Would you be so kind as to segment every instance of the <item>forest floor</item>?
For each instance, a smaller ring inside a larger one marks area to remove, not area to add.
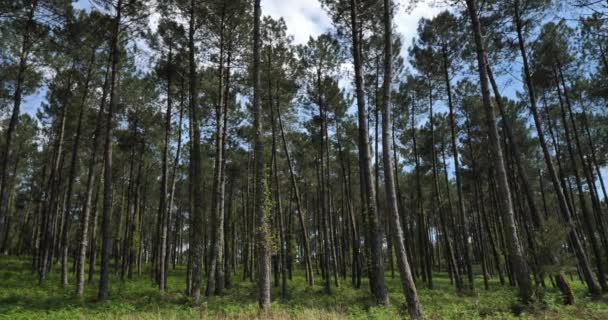
[[[30,259],[2,256],[0,260],[0,319],[131,319],[135,320],[152,319],[314,319],[390,319],[407,318],[398,276],[392,278],[389,271],[386,276],[392,303],[387,307],[375,306],[364,279],[361,290],[353,289],[348,278],[339,288],[332,287],[332,296],[325,295],[319,282],[314,288],[307,288],[303,274],[297,272],[288,284],[289,298],[284,301],[280,299],[279,288],[273,288],[273,301],[271,313],[259,317],[257,309],[255,284],[249,281],[241,281],[240,276],[234,275],[233,287],[222,296],[204,300],[201,306],[194,307],[191,300],[183,294],[185,283],[184,269],[171,270],[168,279],[168,292],[162,296],[147,274],[124,282],[115,277],[111,277],[109,301],[96,303],[96,284],[87,286],[84,302],[77,299],[73,296],[74,287],[72,281],[68,289],[62,289],[59,283],[59,271],[57,266],[44,288],[37,286],[37,275],[30,272]],[[544,302],[522,309],[517,303],[515,290],[508,286],[500,286],[495,279],[490,284],[490,290],[484,290],[482,279],[477,279],[477,290],[473,293],[458,295],[450,284],[446,274],[440,273],[434,277],[435,289],[419,288],[420,297],[426,319],[608,319],[608,298],[594,301],[586,297],[583,283],[572,281],[577,300],[575,306],[564,306],[557,291],[551,288],[546,289]]]

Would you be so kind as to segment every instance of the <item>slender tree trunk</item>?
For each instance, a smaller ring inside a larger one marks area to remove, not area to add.
[[[597,190],[592,172],[591,166],[587,165],[590,159],[583,154],[583,149],[579,132],[572,105],[568,88],[566,85],[565,79],[561,65],[558,65],[558,73],[562,86],[566,109],[569,116],[578,157],[581,165],[587,187],[588,187],[593,209],[595,213],[595,219],[602,244],[607,251],[608,249],[608,242],[606,238],[603,222],[601,218],[602,213],[601,206],[597,197]],[[598,275],[603,291],[606,291],[607,287],[605,277],[599,274],[602,268],[598,268]],[[575,165],[575,161],[573,158],[573,165]],[[564,127],[566,127],[566,122],[564,122]],[[565,121],[565,113],[563,120]]]
[[[296,200],[298,216],[302,233],[304,252],[305,267],[308,286],[314,286],[314,273],[312,267],[310,246],[310,242],[306,225],[304,208],[302,204],[301,198],[294,171],[289,151],[287,146],[280,108],[277,105],[277,114],[283,147],[290,173],[290,179]]]
[[[398,210],[397,195],[395,188],[394,164],[392,157],[391,132],[392,122],[390,106],[391,96],[392,68],[392,13],[392,0],[384,0],[384,82],[383,86],[382,123],[382,136],[383,164],[388,208],[395,249],[397,264],[404,293],[407,302],[409,315],[414,319],[418,319],[423,317],[415,283],[411,271],[405,247],[403,231],[401,226],[400,217]]]
[[[224,192],[222,165],[223,165],[224,135],[224,123],[223,118],[224,108],[224,46],[225,6],[224,4],[222,11],[220,22],[219,56],[218,75],[218,100],[216,106],[215,158],[213,185],[212,211],[210,219],[212,228],[211,236],[210,251],[208,255],[209,261],[209,270],[207,276],[207,282],[206,295],[211,296],[217,290],[220,295],[223,288],[223,278],[216,283],[216,276],[223,273],[222,267],[223,261],[223,253],[222,249],[223,243],[223,213],[222,209],[224,202]],[[219,288],[215,287],[219,284]]]
[[[511,195],[508,184],[503,153],[500,143],[496,121],[495,113],[493,108],[488,85],[488,79],[484,45],[482,37],[481,26],[479,20],[476,0],[466,0],[468,12],[471,20],[476,46],[478,65],[483,102],[489,134],[489,142],[492,153],[498,180],[498,188],[501,195],[500,200],[500,208],[502,212],[505,224],[508,241],[508,246],[513,268],[519,287],[519,294],[521,299],[524,303],[528,303],[533,299],[528,266],[525,260],[523,250],[519,241],[519,235],[516,224]]]
[[[357,0],[350,0],[350,11],[354,65],[355,75],[356,97],[358,110],[358,143],[361,173],[362,171],[363,192],[361,196],[365,199],[367,216],[369,216],[369,225],[371,237],[371,259],[372,267],[370,271],[370,278],[374,280],[371,282],[372,291],[378,304],[388,304],[388,293],[384,278],[384,264],[382,254],[382,234],[380,229],[378,212],[375,199],[376,199],[371,163],[367,114],[365,108],[363,85],[363,66],[358,33],[359,28]]]
[[[97,254],[97,233],[99,219],[98,216],[99,211],[98,208],[99,199],[99,195],[102,189],[101,187],[102,183],[101,179],[95,179],[99,181],[92,187],[94,194],[94,199],[92,203],[91,212],[92,216],[91,217],[92,223],[90,240],[87,241],[91,243],[90,249],[90,253],[88,275],[88,283],[92,285],[94,278],[95,270]],[[98,145],[98,151],[102,151],[100,149],[101,145]],[[103,116],[98,119],[102,122]],[[102,172],[96,173],[101,176]],[[84,285],[83,288],[84,291]]]
[[[276,203],[275,207],[278,218],[279,232],[280,258],[279,265],[280,263],[281,283],[281,299],[287,299],[287,271],[286,258],[287,244],[285,240],[285,226],[281,195],[281,190],[278,172],[278,167],[277,162],[278,162],[276,150],[277,146],[276,138],[277,132],[276,128],[273,104],[271,98],[270,106],[270,110],[272,129],[272,160],[274,183],[275,199]],[[280,97],[276,97],[277,103]],[[277,104],[277,109],[279,109],[278,102]],[[277,85],[277,92],[278,90],[278,83]]]
[[[445,210],[442,206],[443,201],[442,201],[440,192],[438,174],[437,161],[437,157],[435,149],[435,138],[433,104],[432,99],[430,99],[429,115],[431,131],[431,145],[432,165],[433,187],[435,200],[433,204],[433,208],[436,208],[439,213],[439,220],[441,231],[443,234],[444,244],[446,252],[448,267],[454,277],[456,288],[460,291],[464,290],[464,285],[457,262],[453,244],[450,235],[446,219]]]
[[[172,43],[170,43],[169,48],[167,64],[167,105],[165,117],[165,129],[164,140],[162,149],[161,168],[161,179],[159,200],[158,213],[158,221],[160,234],[158,256],[157,255],[158,275],[158,283],[161,293],[165,293],[167,266],[165,262],[165,257],[167,253],[168,213],[169,209],[166,204],[167,188],[168,164],[169,143],[171,132],[172,98],[172,93],[171,89],[172,83]]]
[[[460,217],[460,222],[462,225],[460,232],[462,236],[463,253],[464,257],[470,290],[474,290],[474,280],[468,242],[469,232],[463,193],[461,172],[460,167],[457,144],[457,139],[456,124],[454,110],[449,73],[450,64],[448,59],[447,48],[443,47],[443,66],[448,98],[449,115],[449,119],[451,135],[451,143],[457,189],[458,205],[458,210]]]
[[[538,210],[535,201],[531,185],[526,171],[523,166],[524,161],[518,146],[515,140],[511,126],[507,118],[506,111],[503,104],[503,99],[500,93],[491,68],[487,62],[488,76],[496,98],[496,103],[503,119],[503,124],[504,132],[510,143],[510,150],[513,156],[519,175],[519,179],[524,192],[531,215],[534,227],[539,230],[543,228],[544,223],[543,219]],[[529,79],[530,93],[533,89],[527,61],[527,57],[525,51],[525,47],[523,47],[522,54],[524,62],[524,72]],[[531,111],[533,105],[533,117],[536,112],[536,98],[534,93],[531,93],[529,99],[534,102],[531,106]],[[563,276],[564,286],[559,287],[563,289],[571,288]],[[564,295],[569,296],[574,294],[571,292],[563,292]],[[549,253],[553,261],[558,257],[553,256],[553,253]],[[541,147],[546,144],[544,140],[540,140]],[[543,139],[542,131],[538,139]],[[519,39],[523,44],[523,37]],[[540,118],[538,121],[540,125]],[[537,241],[535,238],[533,241]]]
[[[68,286],[68,251],[69,247],[68,242],[68,236],[70,225],[70,216],[72,192],[74,180],[76,175],[77,165],[77,158],[82,128],[82,124],[84,113],[84,109],[87,99],[89,89],[89,85],[91,78],[95,62],[96,48],[93,48],[83,89],[79,110],[76,130],[72,150],[68,180],[65,211],[63,212],[64,218],[61,237],[62,259],[61,284],[64,288]]]
[[[565,137],[566,144],[570,158],[573,174],[574,172],[576,186],[582,213],[583,213],[582,221],[584,229],[587,234],[587,239],[591,247],[594,256],[597,269],[597,278],[601,291],[606,291],[608,288],[606,281],[604,260],[602,256],[595,232],[593,215],[587,206],[587,202],[578,169],[576,161],[574,149],[572,145],[572,140],[568,122],[566,117],[566,113],[562,97],[562,93],[559,86],[559,80],[562,67],[558,67],[560,71],[554,70],[554,72],[558,95],[562,121]],[[584,165],[584,160],[581,154],[581,164]],[[567,97],[567,91],[563,95]],[[575,126],[572,131],[576,131]]]
[[[11,149],[19,119],[22,97],[26,71],[28,65],[27,62],[32,45],[31,33],[35,27],[34,23],[35,13],[38,6],[38,0],[32,0],[23,31],[23,36],[19,58],[19,65],[13,100],[14,100],[13,108],[6,133],[6,137],[2,161],[2,169],[0,175],[0,238],[2,234],[4,226],[4,218],[6,214],[2,209],[7,200],[6,195],[8,187],[8,171],[9,162],[12,156]],[[4,232],[9,233],[7,227]]]
[[[232,55],[232,39],[230,34],[230,40],[227,49],[226,65],[223,97],[223,123],[221,152],[222,156],[221,168],[222,172],[222,177],[221,192],[222,196],[221,200],[220,215],[221,220],[219,224],[223,229],[219,236],[220,243],[219,250],[221,251],[218,255],[218,266],[220,266],[216,271],[216,294],[221,295],[227,283],[230,287],[230,268],[224,268],[230,265],[229,261],[230,257],[226,255],[229,251],[231,237],[229,225],[231,223],[230,219],[226,218],[225,198],[226,180],[226,164],[227,160],[226,149],[228,141],[228,115],[229,111],[228,106],[230,98],[230,71]],[[229,206],[228,210],[232,209],[232,192],[233,184],[231,184],[230,195],[228,202]]]
[[[255,188],[256,197],[255,198],[254,211],[257,218],[257,226],[258,284],[258,300],[259,308],[264,311],[268,311],[270,307],[270,276],[271,272],[270,263],[270,239],[271,233],[268,214],[266,211],[266,180],[263,138],[262,109],[260,102],[260,47],[261,43],[260,34],[260,21],[261,13],[260,0],[254,0],[253,53],[253,102],[254,124],[254,145],[255,177],[256,181]]]
[[[111,62],[110,91],[110,100],[107,117],[105,131],[104,164],[104,183],[103,200],[102,223],[102,246],[101,257],[100,278],[98,294],[98,300],[102,301],[107,299],[109,294],[109,268],[110,252],[112,244],[110,225],[112,206],[113,191],[112,180],[112,141],[113,113],[117,106],[118,86],[116,85],[119,69],[119,53],[118,43],[120,35],[121,18],[122,10],[122,0],[118,0],[116,8],[116,14],[112,39],[111,50],[112,62]]]
[[[587,140],[591,154],[591,160],[594,167],[591,169],[592,173],[594,169],[595,169],[599,182],[602,191],[603,199],[608,202],[608,196],[602,174],[601,174],[599,162],[598,163],[596,152],[596,148],[590,131],[590,127],[589,121],[587,117],[587,113],[583,105],[582,115],[583,119],[583,123]]]
[[[184,99],[185,98],[184,91],[184,78],[182,78],[181,83],[179,119],[178,121],[176,155],[175,156],[172,169],[170,186],[171,185],[169,201],[167,209],[170,214],[174,203],[178,170],[181,157],[182,141],[182,131],[184,111],[185,106]],[[179,208],[176,215],[175,224],[174,247],[173,267],[174,269],[178,259],[178,255],[181,251],[182,226],[180,210]]]
[[[592,271],[578,235],[572,221],[572,214],[568,205],[565,195],[556,173],[545,139],[540,117],[537,110],[537,103],[536,94],[532,80],[523,34],[523,28],[520,16],[519,0],[515,0],[515,20],[518,37],[518,44],[523,62],[525,81],[530,102],[530,108],[533,118],[547,169],[555,190],[561,212],[565,219],[566,223],[570,225],[569,237],[574,246],[574,250],[576,254],[579,264],[582,266],[588,288],[594,295],[599,294],[599,285],[594,279]],[[522,178],[527,175],[521,173]],[[565,280],[565,276],[560,278]],[[537,218],[536,221],[542,221]],[[536,213],[536,217],[540,216]],[[563,286],[565,288],[570,286]]]
[[[412,149],[415,161],[415,167],[414,169],[416,177],[416,197],[418,216],[418,228],[420,256],[423,282],[426,282],[429,289],[433,289],[433,281],[431,263],[427,252],[429,248],[428,245],[428,232],[425,221],[423,203],[423,198],[420,169],[420,164],[417,145],[415,118],[415,106],[412,102],[411,118],[412,134]]]
[[[62,180],[62,171],[64,163],[65,152],[64,148],[65,140],[65,132],[67,112],[67,108],[69,104],[69,93],[62,97],[62,105],[59,116],[53,158],[51,173],[49,177],[47,190],[49,194],[44,212],[43,233],[41,245],[42,254],[40,260],[41,261],[39,273],[39,285],[43,285],[52,266],[56,237],[55,228],[57,216],[61,207],[59,204],[61,201],[60,189]],[[66,91],[71,92],[73,67],[68,76],[66,87]]]
[[[191,290],[191,294],[194,299],[196,304],[200,304],[200,297],[202,273],[203,235],[203,205],[201,197],[202,195],[202,180],[200,134],[198,107],[198,85],[195,56],[195,45],[194,40],[196,24],[195,16],[196,8],[196,0],[190,0],[189,41],[188,40],[189,51],[189,77],[190,93],[189,100],[191,140],[191,163],[190,178],[192,185],[192,201],[193,216],[191,220],[191,234],[190,243],[192,276],[191,280],[192,284]]]

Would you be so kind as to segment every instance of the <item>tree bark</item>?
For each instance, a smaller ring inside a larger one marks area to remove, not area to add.
[[[373,184],[373,177],[371,165],[368,123],[368,119],[365,107],[365,98],[363,88],[363,67],[360,40],[358,35],[359,31],[357,0],[350,0],[350,12],[352,36],[353,57],[354,61],[356,97],[358,112],[358,142],[360,169],[361,167],[363,188],[362,197],[365,201],[367,214],[369,218],[369,224],[371,239],[371,262],[372,266],[370,273],[372,291],[378,304],[388,304],[389,300],[384,277],[384,264],[382,254],[382,237],[376,203],[376,191]]]
[[[0,175],[0,238],[3,233],[5,212],[3,212],[4,204],[7,200],[5,195],[7,191],[8,177],[8,167],[11,156],[11,148],[15,134],[19,119],[24,83],[28,57],[32,46],[32,42],[30,33],[34,27],[34,17],[38,4],[38,0],[33,0],[25,24],[23,38],[19,58],[19,66],[17,76],[17,81],[15,87],[13,108],[6,133],[6,138],[2,161],[2,169]],[[8,234],[8,228],[4,231]]]
[[[161,176],[158,212],[158,221],[160,234],[158,255],[157,259],[158,271],[158,283],[161,293],[165,293],[167,266],[165,262],[165,257],[167,253],[167,243],[168,223],[167,218],[169,209],[166,204],[167,188],[169,142],[171,133],[172,96],[171,85],[172,87],[172,43],[170,43],[169,48],[167,64],[167,105],[165,117],[165,129],[164,140],[162,149],[161,168]]]
[[[255,132],[254,141],[255,179],[256,179],[255,187],[256,199],[255,197],[254,211],[257,218],[257,226],[258,284],[258,300],[259,308],[265,312],[270,309],[270,277],[271,273],[270,262],[270,241],[271,233],[268,215],[266,211],[266,192],[267,178],[265,172],[264,145],[263,144],[263,115],[260,100],[260,47],[261,43],[260,34],[260,21],[261,13],[260,0],[254,0],[253,47],[253,97],[254,131]]]
[[[102,223],[102,244],[100,274],[100,278],[98,294],[98,300],[102,301],[107,299],[109,294],[109,266],[110,252],[112,244],[111,232],[110,228],[111,218],[113,192],[112,179],[112,140],[113,114],[117,104],[118,87],[116,84],[118,76],[119,50],[118,45],[120,33],[122,6],[122,0],[118,0],[116,8],[116,14],[111,45],[111,54],[112,60],[111,65],[110,88],[110,100],[107,117],[105,131],[104,164],[104,183],[103,200]]]
[[[77,124],[72,150],[68,180],[65,211],[63,213],[64,217],[64,221],[62,229],[61,240],[62,256],[61,285],[65,288],[68,284],[68,236],[70,224],[70,216],[72,192],[74,180],[76,175],[77,165],[77,158],[82,128],[82,124],[84,113],[84,107],[88,96],[89,86],[95,62],[96,48],[93,48],[83,89],[79,110]]]
[[[216,107],[215,158],[215,165],[214,169],[212,206],[211,221],[212,230],[209,257],[209,270],[207,276],[207,281],[206,296],[210,296],[215,293],[221,294],[223,287],[223,246],[224,230],[223,226],[224,214],[223,210],[224,200],[224,180],[222,167],[224,162],[224,156],[223,152],[225,148],[224,132],[224,45],[225,5],[223,6],[220,22],[219,58],[218,73],[218,99]],[[222,278],[215,282],[218,276]]]
[[[296,201],[298,216],[302,233],[304,251],[304,255],[306,274],[307,282],[308,286],[314,286],[314,273],[312,267],[310,246],[310,242],[307,228],[305,220],[305,214],[303,206],[292,163],[290,154],[287,146],[280,108],[277,105],[277,113],[283,148],[287,161],[290,173],[290,178]]]
[[[203,208],[201,196],[202,196],[202,180],[200,137],[200,133],[198,107],[198,83],[195,56],[195,48],[194,37],[196,29],[196,20],[195,16],[196,8],[196,0],[190,0],[189,37],[188,43],[189,49],[189,77],[190,93],[189,100],[191,140],[190,178],[192,185],[192,191],[191,200],[193,212],[193,216],[191,220],[191,230],[190,247],[192,275],[191,281],[192,285],[191,290],[191,295],[194,299],[196,304],[200,304],[200,297],[202,273],[203,235]]]
[[[460,232],[462,235],[463,254],[468,278],[469,287],[470,291],[474,289],[474,280],[470,252],[468,242],[469,232],[463,193],[461,172],[460,167],[457,144],[457,139],[456,124],[452,97],[451,84],[449,74],[449,69],[450,65],[447,53],[447,48],[443,47],[443,68],[447,91],[449,112],[449,118],[451,137],[451,143],[454,165],[455,175],[457,188],[458,206],[458,210],[460,217],[460,222],[462,225]]]
[[[414,319],[419,319],[423,317],[415,283],[411,271],[406,251],[403,232],[398,211],[397,194],[395,188],[394,164],[392,157],[391,132],[392,122],[390,106],[391,98],[392,66],[392,15],[391,0],[384,0],[384,75],[383,92],[382,115],[382,135],[383,165],[384,171],[386,192],[389,215],[391,219],[391,228],[400,277],[410,316]]]
[[[496,122],[496,118],[491,99],[488,84],[488,79],[484,43],[483,43],[481,27],[479,20],[476,0],[466,0],[468,12],[471,20],[475,41],[482,96],[486,119],[488,127],[490,148],[492,152],[500,196],[499,201],[506,229],[506,235],[508,239],[508,247],[510,256],[515,275],[519,286],[519,295],[522,302],[529,303],[533,299],[528,266],[525,260],[523,250],[519,241],[519,236],[516,224],[512,200],[506,173],[503,152],[500,143]]]

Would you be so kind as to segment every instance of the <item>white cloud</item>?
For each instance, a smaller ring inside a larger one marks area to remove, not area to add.
[[[269,15],[276,19],[283,17],[286,23],[288,30],[288,34],[293,35],[295,44],[306,43],[310,36],[315,37],[331,28],[331,21],[328,15],[322,8],[319,0],[261,0],[262,15]]]
[[[423,0],[419,2],[411,12],[406,12],[404,8],[405,8],[411,0],[397,0],[400,6],[399,11],[395,12],[393,20],[397,28],[397,32],[401,35],[403,44],[402,51],[403,56],[407,54],[407,50],[410,46],[414,37],[416,36],[418,23],[421,18],[431,18],[437,15],[443,9],[431,4],[433,0]]]
[[[332,28],[332,23],[330,18],[321,6],[319,0],[262,0],[261,3],[263,15],[269,15],[276,19],[283,17],[286,23],[288,30],[288,34],[293,35],[295,44],[301,44],[306,42],[310,36],[315,37]],[[421,0],[410,13],[405,10],[411,0],[396,0],[399,5],[399,10],[395,12],[394,21],[404,43],[403,54],[407,54],[407,48],[411,43],[412,38],[416,35],[418,21],[423,17],[428,18],[432,17],[439,13],[442,9],[435,6],[431,5],[432,0]]]
[[[318,0],[262,0],[261,3],[263,15],[269,15],[276,19],[283,17],[288,29],[288,34],[292,35],[296,44],[306,43],[311,36],[315,37],[333,28],[331,20]],[[404,9],[411,0],[393,0],[400,4],[399,10],[395,13],[394,20],[397,30],[402,37],[403,45],[402,55],[407,54],[407,49],[411,43],[412,38],[416,35],[417,24],[420,18],[424,17],[429,18],[434,16],[443,9],[431,6],[432,0],[420,0],[413,11],[407,13]],[[46,93],[44,89],[25,99],[23,112],[33,113],[37,110]],[[78,9],[91,10],[92,1],[88,0],[77,0],[73,5]],[[150,25],[154,30],[160,16],[154,11],[150,18]],[[344,89],[349,87],[349,83],[341,80],[341,85]],[[350,66],[343,66],[344,71],[351,69]]]

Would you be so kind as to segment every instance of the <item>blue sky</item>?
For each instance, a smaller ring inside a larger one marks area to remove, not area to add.
[[[322,8],[319,0],[261,0],[262,11],[264,15],[269,15],[275,18],[283,17],[288,28],[288,32],[294,37],[294,42],[298,44],[305,43],[311,35],[313,37],[332,29],[331,20]],[[407,13],[402,7],[394,18],[397,30],[402,36],[405,44],[410,44],[412,38],[415,34],[418,20],[423,17],[432,17],[440,11],[440,8],[432,8],[429,4],[430,0],[423,0],[411,13]],[[22,112],[32,114],[34,114],[44,100],[45,100],[46,88],[42,87],[35,94],[25,97]],[[79,0],[74,3],[74,8],[88,10],[93,6],[89,0]],[[157,21],[157,16],[153,15],[150,23],[153,24]],[[398,2],[403,2],[406,0],[398,0]],[[407,52],[404,48],[404,53]]]
[[[292,35],[296,44],[305,43],[310,36],[315,37],[327,31],[331,31],[332,27],[331,21],[318,0],[261,0],[262,11],[264,15],[269,15],[276,19],[283,17],[288,29],[288,33]],[[406,12],[405,7],[410,0],[394,0],[401,5],[395,14],[394,21],[397,31],[401,35],[404,45],[401,55],[405,55],[414,35],[415,37],[418,21],[422,18],[430,18],[446,8],[431,4],[432,0],[420,0],[412,12]],[[517,60],[512,64],[514,68],[498,78],[503,96],[514,97],[516,91],[522,91],[522,82],[518,77],[520,73],[519,61]],[[41,103],[45,101],[46,87],[41,87],[35,94],[25,97],[22,109],[23,113],[35,114]],[[93,6],[89,0],[77,0],[73,6],[78,9],[89,10]],[[158,15],[152,14],[149,24],[154,25],[158,19]],[[350,81],[345,80],[340,83],[346,87],[350,86]],[[608,168],[603,168],[603,176],[608,177]]]

